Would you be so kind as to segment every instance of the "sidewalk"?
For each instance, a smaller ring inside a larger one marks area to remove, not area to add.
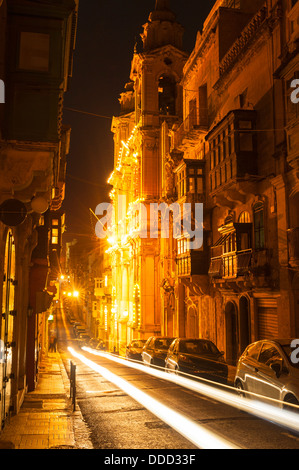
[[[69,380],[60,355],[57,351],[57,353],[49,353],[41,362],[39,368],[39,378],[37,387],[35,391],[27,393],[25,397],[24,402],[18,415],[14,416],[9,419],[0,435],[0,449],[8,448],[13,449],[87,449],[92,447],[89,437],[78,406],[74,412],[73,408],[69,395]]]

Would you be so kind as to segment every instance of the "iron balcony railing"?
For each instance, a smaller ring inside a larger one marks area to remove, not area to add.
[[[176,131],[174,132],[174,136],[173,147],[177,148],[184,144],[184,140],[190,140],[197,139],[199,133],[206,133],[207,131],[208,122],[207,109],[200,110],[199,108],[194,108],[190,113],[183,121]]]

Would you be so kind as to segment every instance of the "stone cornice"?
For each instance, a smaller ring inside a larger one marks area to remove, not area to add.
[[[214,89],[219,89],[228,75],[238,63],[240,63],[249,50],[252,55],[254,52],[251,47],[253,42],[257,42],[260,37],[265,33],[269,34],[269,18],[267,18],[267,10],[264,6],[251,20],[243,30],[238,39],[237,39],[224,57],[219,65],[219,69],[220,77],[214,86]]]
[[[184,77],[182,80],[182,84],[188,81],[189,77],[194,71],[198,65],[198,63],[205,54],[207,49],[215,39],[215,29],[218,18],[217,11],[209,24],[209,29],[203,32],[203,36],[199,37],[200,33],[198,32],[195,48],[191,54],[185,66],[184,71]]]

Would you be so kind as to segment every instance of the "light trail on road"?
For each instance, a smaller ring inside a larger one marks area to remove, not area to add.
[[[239,449],[239,447],[208,430],[194,421],[164,405],[144,392],[140,390],[112,372],[87,358],[84,355],[77,352],[72,348],[68,347],[69,352],[83,363],[95,371],[122,390],[149,411],[161,420],[170,426],[187,439],[199,448],[204,449]]]
[[[112,355],[94,350],[90,348],[85,347],[81,349],[97,356],[100,356],[115,362],[141,371],[160,379],[172,382],[183,387],[204,395],[223,403],[278,425],[286,428],[292,431],[299,432],[299,421],[298,406],[296,412],[280,409],[272,405],[255,400],[237,396],[235,388],[227,386],[222,390],[206,383],[198,382],[194,380],[168,373],[164,371],[151,368],[142,364],[135,363]],[[256,394],[251,394],[258,398],[260,396]]]

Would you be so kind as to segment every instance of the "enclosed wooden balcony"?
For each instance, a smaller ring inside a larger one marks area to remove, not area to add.
[[[216,195],[220,191],[222,195],[224,189],[236,188],[236,183],[245,177],[249,178],[253,175],[257,175],[257,148],[255,128],[256,115],[255,111],[239,109],[231,112],[210,132],[206,138],[208,140],[210,149],[209,154],[209,160],[210,164],[209,173],[209,183],[212,196]],[[234,200],[235,195],[229,195],[229,199]],[[237,193],[237,199],[241,198]]]

